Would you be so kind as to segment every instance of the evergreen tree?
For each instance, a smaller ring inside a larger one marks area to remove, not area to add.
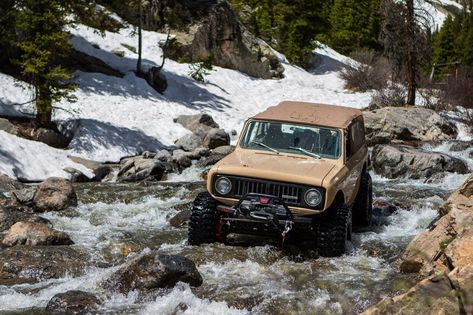
[[[335,0],[330,16],[331,30],[325,39],[330,46],[340,52],[346,54],[356,49],[366,47],[375,48],[377,44],[377,39],[379,31],[380,19],[378,11],[380,2],[379,0]]]
[[[453,62],[457,60],[456,50],[455,43],[455,23],[452,17],[448,16],[441,28],[439,32],[435,35],[434,39],[433,54],[433,64],[440,64]],[[444,67],[440,71],[448,71],[448,68]]]
[[[72,12],[74,0],[67,0],[18,0],[15,5],[16,11],[15,15],[17,36],[15,45],[21,50],[21,55],[16,61],[20,68],[23,78],[34,86],[36,93],[36,119],[42,125],[49,125],[51,121],[53,103],[63,99],[74,100],[70,93],[75,89],[75,84],[71,82],[71,73],[60,64],[60,59],[68,55],[70,48],[68,40],[68,35],[64,29],[69,22],[68,17]]]

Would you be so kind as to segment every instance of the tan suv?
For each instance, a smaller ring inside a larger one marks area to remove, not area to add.
[[[351,239],[352,217],[355,224],[366,225],[371,224],[372,200],[372,184],[368,169],[368,150],[365,141],[363,117],[360,110],[339,106],[285,101],[249,119],[245,124],[234,152],[217,163],[208,173],[207,192],[200,193],[195,200],[189,225],[188,240],[191,245],[224,241],[229,233],[275,236],[283,238],[308,238],[316,241],[319,254],[323,256],[337,256],[345,253],[347,241]]]

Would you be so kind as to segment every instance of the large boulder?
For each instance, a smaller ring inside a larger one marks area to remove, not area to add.
[[[17,283],[35,283],[43,280],[60,278],[66,275],[73,276],[78,276],[83,274],[87,265],[89,258],[86,253],[70,246],[17,246],[0,249],[0,285],[9,285]]]
[[[66,233],[53,229],[47,224],[42,222],[20,221],[11,226],[9,230],[6,232],[1,244],[8,247],[18,245],[27,245],[31,246],[46,245],[70,245],[74,243]]]
[[[12,123],[7,119],[3,118],[0,118],[0,131],[4,131],[13,135],[18,135],[19,133],[18,128]]]
[[[434,141],[454,139],[457,133],[456,128],[444,118],[434,111],[430,109],[421,107],[387,107],[369,111],[363,113],[365,121],[365,125],[367,141],[370,145],[381,144],[386,144],[395,141]]]
[[[54,313],[67,314],[87,314],[98,310],[100,306],[101,302],[94,294],[82,291],[76,290],[72,290],[64,293],[60,293],[53,296],[46,306],[46,310]]]
[[[77,206],[77,196],[73,187],[70,181],[63,178],[55,177],[50,177],[40,184],[34,196],[33,202],[35,207],[37,211],[60,211],[72,206]]]
[[[202,146],[202,138],[194,134],[188,134],[175,141],[176,146],[180,147],[185,151],[189,152],[194,150]]]
[[[446,154],[428,151],[403,145],[376,145],[373,149],[371,159],[375,172],[387,178],[396,178],[403,177],[415,179],[424,178],[428,178],[440,172],[449,172],[461,174],[465,174],[469,172],[468,167],[464,161]]]
[[[267,45],[248,32],[238,19],[236,15],[227,1],[213,0],[196,1],[192,0],[183,0],[181,1],[163,1],[165,7],[161,11],[175,16],[181,23],[172,30],[173,38],[171,42],[163,46],[166,55],[175,60],[181,60],[188,63],[200,62],[210,59],[214,65],[237,70],[251,76],[266,79],[283,77],[284,69],[277,57]]]
[[[203,143],[202,143],[204,147],[206,147],[210,149],[214,149],[221,146],[226,146],[230,144],[230,137],[228,133],[223,129],[213,128],[208,131],[204,138]]]
[[[186,115],[179,115],[173,122],[181,124],[185,128],[191,131],[195,134],[203,138],[208,131],[213,128],[219,128],[219,126],[210,115],[203,113],[204,114]]]
[[[166,164],[156,159],[149,159],[139,156],[127,160],[118,172],[117,177],[118,181],[127,182],[131,182],[145,180],[161,180],[165,173],[167,168]]]
[[[172,287],[178,282],[184,282],[194,286],[200,286],[203,280],[194,263],[185,257],[173,255],[161,255],[154,251],[135,258],[127,263],[111,276],[104,284],[104,286],[122,293],[127,293],[133,290],[150,290],[160,288]]]
[[[197,167],[207,167],[211,166],[215,164],[226,156],[234,151],[234,147],[232,146],[226,145],[228,146],[221,146],[214,149],[210,151],[209,155],[206,156],[199,160],[196,164]]]
[[[443,216],[430,227],[430,229],[416,236],[409,244],[397,263],[401,271],[407,273],[414,273],[422,280],[405,294],[391,298],[387,298],[367,310],[364,314],[473,314],[473,174],[466,181],[466,182],[450,196],[442,208]]]

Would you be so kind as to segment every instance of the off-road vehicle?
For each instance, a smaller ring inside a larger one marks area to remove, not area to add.
[[[345,252],[347,241],[351,239],[352,224],[370,225],[372,212],[372,183],[368,170],[368,150],[365,141],[363,116],[360,110],[341,106],[285,101],[247,120],[233,153],[227,156],[209,170],[207,182],[207,192],[202,192],[195,199],[189,224],[188,241],[191,245],[224,241],[229,233],[276,236],[281,237],[308,238],[316,241],[319,254],[323,256],[339,256]]]

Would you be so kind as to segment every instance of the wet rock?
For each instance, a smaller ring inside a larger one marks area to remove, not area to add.
[[[207,134],[205,136],[202,145],[210,149],[214,149],[221,146],[226,146],[230,144],[230,137],[228,133],[223,129],[213,128],[213,129],[209,130]]]
[[[407,315],[430,314],[461,314],[457,296],[457,291],[451,285],[450,280],[446,274],[434,275],[420,282],[409,290],[404,294],[392,298],[390,297],[386,298],[379,303],[371,307],[361,314],[365,315],[390,314]]]
[[[186,28],[179,28],[171,33],[176,36],[168,45],[162,47],[169,58],[176,60],[182,60],[187,63],[193,63],[211,59],[212,63],[218,66],[237,70],[252,76],[265,79],[279,78],[283,76],[284,68],[270,48],[245,29],[227,1],[211,0],[209,1],[168,1],[163,12],[173,12]]]
[[[186,224],[190,218],[191,214],[191,210],[190,209],[186,209],[181,211],[169,219],[169,224],[174,227],[180,227]]]
[[[48,224],[40,222],[20,221],[11,226],[9,230],[6,232],[1,245],[9,247],[19,245],[27,245],[31,246],[46,245],[70,245],[74,243],[66,233],[52,229]]]
[[[35,207],[36,211],[58,211],[63,210],[69,207],[77,206],[77,196],[72,185],[70,181],[62,178],[56,177],[52,177],[47,179],[39,185],[33,200]]]
[[[8,133],[13,135],[17,135],[19,134],[18,129],[16,126],[7,119],[3,118],[0,118],[0,130]]]
[[[67,167],[63,169],[63,170],[71,175],[70,180],[72,182],[88,182],[92,180],[80,171],[74,168],[70,167]]]
[[[34,202],[34,198],[38,188],[34,186],[30,187],[26,187],[18,190],[13,190],[11,193],[12,195],[18,203],[23,204],[21,205],[33,206]]]
[[[388,201],[388,200],[382,198],[378,198],[373,201],[373,212],[378,214],[385,215],[391,214],[397,211],[397,207],[393,204]]]
[[[424,178],[428,178],[439,172],[449,172],[461,174],[465,174],[469,171],[465,162],[457,158],[441,153],[427,151],[402,145],[376,145],[372,152],[372,164],[375,172],[388,178],[397,178],[402,177],[414,179]]]
[[[154,158],[160,161],[165,162],[170,162],[172,157],[171,153],[169,151],[165,150],[159,150]]]
[[[158,181],[162,179],[166,171],[166,167],[165,163],[155,159],[147,159],[140,156],[133,158],[127,160],[119,171],[117,175],[117,180],[124,182],[131,182],[145,180],[154,180]]]
[[[179,149],[173,151],[172,160],[177,166],[177,169],[181,172],[185,169],[191,166],[192,166],[192,162],[191,158],[192,154]]]
[[[235,148],[234,146],[226,145],[224,146],[220,146],[212,150],[212,153],[217,154],[224,155],[224,156],[228,155],[233,152]]]
[[[122,293],[127,293],[133,290],[150,290],[160,288],[172,287],[178,282],[184,282],[194,286],[200,286],[203,280],[194,263],[185,257],[173,255],[163,255],[153,252],[136,257],[126,264],[111,276],[104,284],[104,286]]]
[[[202,139],[198,136],[194,134],[188,134],[175,141],[175,144],[180,147],[185,151],[189,152],[194,150],[202,146]]]
[[[198,114],[194,115],[181,115],[174,119],[174,122],[181,124],[185,128],[193,132],[194,134],[199,135],[203,138],[208,131],[213,128],[219,128],[219,126],[210,115],[206,114]]]
[[[469,149],[473,149],[473,141],[460,141],[453,143],[451,147],[450,146],[450,151],[455,152],[464,151]]]
[[[64,277],[67,273],[70,276],[78,276],[84,273],[89,257],[83,252],[70,246],[17,246],[0,249],[0,285],[9,285],[17,283],[35,283],[42,280]]]
[[[53,296],[46,306],[46,310],[56,313],[69,314],[83,314],[95,311],[99,309],[101,302],[94,294],[82,291],[76,290],[72,290],[64,293],[60,293]]]
[[[431,109],[420,107],[386,107],[371,111],[366,111],[363,113],[365,121],[366,135],[369,145],[382,144],[387,144],[394,140],[409,141],[434,141],[454,139],[457,133],[456,128],[447,120]]]
[[[94,173],[94,177],[90,180],[95,181],[101,181],[113,171],[112,167],[109,165],[105,165],[95,161],[89,160],[83,158],[72,156],[68,157],[74,162],[83,165],[88,168]]]
[[[17,190],[22,188],[22,184],[18,182],[18,181],[11,178],[4,174],[0,173],[0,193],[4,192],[8,192],[13,190]]]
[[[468,314],[473,312],[473,256],[473,177],[472,174],[462,186],[453,193],[442,207],[443,216],[431,226],[429,230],[417,235],[410,243],[401,257],[399,263],[401,272],[417,273],[423,280],[405,294],[397,297],[386,299],[374,307],[370,308],[365,314],[400,313],[400,307],[404,305],[404,311],[411,309],[419,314],[428,314],[437,307],[439,309],[438,313],[445,313],[458,314],[458,310],[451,308],[450,296],[455,296],[454,304],[461,307],[463,313]],[[412,304],[415,298],[423,303],[416,305]],[[448,282],[448,287],[442,284]],[[425,300],[431,301],[425,305]]]

